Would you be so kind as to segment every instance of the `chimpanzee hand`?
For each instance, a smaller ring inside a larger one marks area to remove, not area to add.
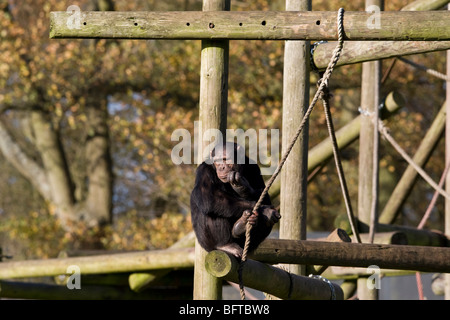
[[[246,182],[246,179],[242,177],[240,173],[235,171],[230,171],[228,174],[227,181],[233,186],[241,186],[241,185],[244,179]]]
[[[256,193],[256,192],[251,186],[247,179],[238,172],[234,171],[232,171],[228,173],[228,175],[227,180],[233,188],[242,198],[249,199],[253,197]]]
[[[257,224],[259,214],[256,212],[252,212],[249,210],[245,210],[242,215],[237,221],[234,225],[232,231],[232,236],[235,238],[239,238],[245,235],[246,231],[246,224],[248,223],[254,226]]]

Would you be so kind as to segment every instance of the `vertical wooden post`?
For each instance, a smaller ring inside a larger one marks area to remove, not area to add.
[[[306,125],[288,158],[281,173],[281,197],[280,212],[282,216],[280,223],[280,239],[306,240],[306,199],[308,142],[308,125]],[[308,42],[302,41],[285,41],[284,68],[282,134],[282,148],[284,153],[286,148],[300,123],[309,103],[309,61],[310,47]],[[311,0],[286,0],[286,11],[306,11],[311,10]],[[299,275],[305,272],[304,266],[290,265],[288,271]]]
[[[225,140],[227,109],[228,81],[228,68],[229,42],[226,40],[203,40],[202,43],[200,85],[200,100],[199,102],[201,127],[200,134],[202,147],[199,149],[202,151],[199,156],[202,156],[205,147],[211,142],[203,140],[203,133],[209,129],[220,129]],[[216,300],[222,298],[222,291],[221,280],[209,274],[205,268],[205,262],[206,252],[196,241],[195,250],[196,257],[194,271],[194,291],[193,298],[199,300]],[[203,0],[203,11],[209,11],[230,10],[230,0]],[[212,21],[210,27],[214,27]]]
[[[359,162],[359,179],[358,202],[358,219],[366,224],[371,225],[371,212],[375,209],[375,214],[377,200],[373,190],[378,187],[378,176],[374,181],[374,173],[377,174],[377,160],[374,160],[374,154],[378,154],[377,146],[375,142],[378,135],[372,118],[377,117],[380,100],[379,96],[381,80],[381,61],[363,62],[362,73],[361,96],[361,108],[364,115],[361,120]],[[376,300],[378,297],[378,289],[368,289],[366,276],[358,279],[358,297],[361,299]],[[370,10],[370,6],[377,6],[381,12],[383,8],[383,0],[366,0],[365,4],[366,10]],[[372,24],[374,28],[380,28],[376,24],[376,16],[374,16],[375,20],[366,22]],[[372,221],[372,226],[374,226],[374,221]]]
[[[450,159],[450,81],[446,81],[446,120],[445,143],[445,164],[449,163]],[[445,199],[445,231],[444,231],[447,236],[450,236],[450,201],[447,199]],[[446,273],[445,276],[445,287],[444,292],[446,300],[450,300],[450,274]],[[447,50],[447,77],[450,77],[450,50]],[[447,174],[445,182],[446,184],[446,191],[450,193],[450,174]],[[448,6],[448,10],[450,10],[450,3]]]

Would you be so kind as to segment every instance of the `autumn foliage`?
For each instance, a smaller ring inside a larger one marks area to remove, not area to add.
[[[191,230],[189,215],[189,195],[193,185],[195,165],[173,165],[170,151],[177,142],[171,141],[171,133],[180,127],[193,132],[198,112],[201,41],[50,40],[48,36],[49,11],[66,11],[67,2],[52,0],[21,1],[0,1],[0,182],[0,237],[4,253],[28,256],[55,256],[58,251],[66,248],[147,249],[166,247]],[[228,128],[281,129],[283,62],[284,43],[280,41],[231,41],[230,53]],[[382,95],[396,89],[407,98],[407,106],[387,122],[396,140],[410,153],[414,153],[421,139],[445,99],[443,82],[398,61],[382,86]],[[334,166],[330,162],[308,186],[308,226],[310,230],[331,230],[337,215],[345,211]],[[332,109],[335,126],[339,128],[359,114],[361,65],[337,68],[331,79]],[[382,143],[380,158],[381,209],[406,166],[401,157],[386,144]],[[115,10],[201,10],[201,0],[150,1],[117,1],[112,1]],[[401,224],[416,225],[427,206],[432,190],[420,180],[404,207]],[[357,199],[358,144],[354,144],[343,151],[344,167],[352,198]],[[284,1],[232,1],[232,10],[284,10]],[[310,148],[327,136],[324,116],[318,107],[310,119]],[[312,10],[337,10],[340,5],[349,10],[362,10],[364,1],[342,2],[314,1]],[[410,58],[444,73],[445,53],[436,52]],[[425,168],[437,181],[443,169],[444,148],[442,141]],[[83,1],[78,4],[82,10],[100,9],[104,1]],[[443,202],[439,201],[430,225],[441,226]],[[398,10],[409,1],[396,0],[388,2],[386,10]],[[311,73],[311,90],[315,90],[316,74]],[[392,63],[389,59],[383,63],[383,72]]]

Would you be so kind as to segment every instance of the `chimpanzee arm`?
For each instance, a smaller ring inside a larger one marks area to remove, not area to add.
[[[239,172],[231,171],[228,176],[228,181],[232,187],[235,192],[242,198],[249,200],[254,200],[258,198],[260,193],[252,187],[248,180]]]
[[[231,217],[235,217],[239,218],[242,214],[244,210],[252,209],[256,202],[240,198],[226,191],[222,182],[218,179],[214,168],[210,165],[203,163],[197,169],[195,185],[191,195],[191,200],[203,215],[216,216],[228,218]]]
[[[265,184],[263,179],[259,168],[257,164],[244,164],[242,172],[230,172],[228,181],[229,179],[230,184],[239,196],[247,200],[252,200],[257,201],[265,187]],[[264,199],[263,204],[270,205],[271,203],[269,195],[266,195]]]

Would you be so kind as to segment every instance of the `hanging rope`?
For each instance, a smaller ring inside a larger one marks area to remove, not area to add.
[[[329,96],[328,84],[324,89],[321,98],[324,109],[325,116],[330,139],[332,143],[332,148],[336,167],[343,195],[346,208],[347,215],[349,220],[353,235],[354,235],[358,243],[361,243],[360,235],[356,226],[356,220],[353,213],[350,197],[344,174],[342,164],[340,157],[339,149],[336,136],[331,114],[329,103]]]
[[[318,89],[301,122],[295,134],[287,148],[274,173],[269,180],[259,199],[255,205],[252,211],[255,212],[260,208],[264,198],[267,194],[269,189],[277,177],[286,161],[288,156],[304,127],[314,107],[327,84],[330,77],[339,59],[343,47],[344,37],[343,23],[344,13],[344,9],[340,8],[337,15],[338,43],[335,49],[331,60],[320,82]],[[248,250],[251,239],[250,235],[252,227],[252,225],[247,223],[245,236],[246,238],[242,257],[238,272],[239,276],[239,283],[241,295],[241,299],[245,300],[245,293],[243,284],[242,273],[245,262],[247,260]]]

